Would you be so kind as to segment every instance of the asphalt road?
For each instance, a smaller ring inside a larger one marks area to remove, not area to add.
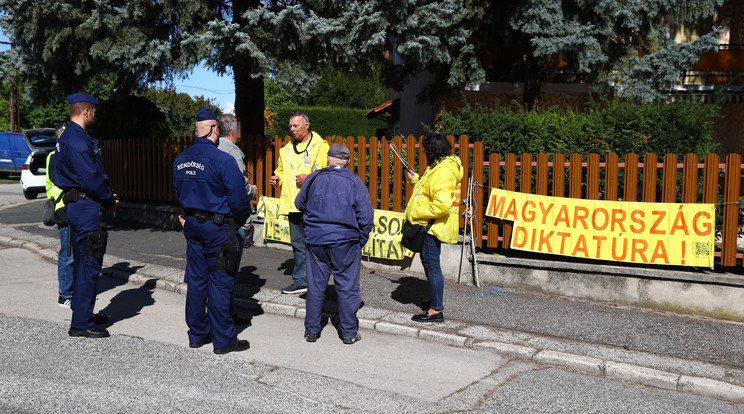
[[[661,355],[692,361],[700,361],[744,370],[744,353],[739,351],[744,339],[744,324],[616,305],[520,291],[505,295],[486,294],[473,288],[445,281],[445,315],[449,320],[496,327],[507,334],[529,340],[534,336],[572,342],[572,348],[581,348],[583,343],[599,344],[616,349],[621,359],[626,351],[642,352],[650,356]],[[180,232],[159,230],[115,223],[111,225],[107,255],[181,270],[185,268],[185,242]],[[362,268],[363,303],[374,307],[413,314],[427,308],[428,284],[421,275],[382,271]],[[292,256],[290,251],[273,248],[252,247],[244,251],[236,290],[238,297],[253,298],[264,288],[279,290],[291,283]],[[56,237],[56,228],[40,225],[41,201],[0,211],[0,222],[30,233]],[[126,261],[113,266],[133,271]],[[173,281],[182,282],[182,274],[175,271]],[[737,384],[744,385],[744,377],[734,379]]]
[[[267,313],[252,315],[250,326],[243,327],[240,337],[251,341],[253,347],[245,353],[215,356],[208,347],[196,350],[187,349],[183,316],[183,296],[146,285],[132,285],[116,278],[102,277],[96,309],[111,314],[111,338],[99,341],[66,337],[70,312],[56,306],[56,267],[47,259],[25,249],[0,248],[0,325],[7,345],[0,349],[0,412],[154,412],[239,412],[528,412],[658,413],[742,412],[742,406],[708,398],[607,379],[553,367],[481,349],[466,349],[362,329],[363,341],[346,347],[327,328],[316,345],[302,341],[302,320]],[[476,335],[485,329],[498,340],[597,356],[610,355],[615,360],[663,369],[672,357],[692,371],[704,362],[724,360],[730,352],[735,359],[716,365],[717,374],[739,383],[736,357],[742,325],[518,292],[507,296],[475,295],[473,289],[448,283],[445,290],[448,321],[444,330]],[[107,254],[120,258],[110,266],[127,267],[155,264],[174,269],[176,279],[185,263],[182,234],[114,225]],[[395,318],[405,318],[421,309],[426,284],[419,276],[366,270],[363,275],[363,298],[368,308],[392,310]],[[279,289],[290,282],[290,251],[253,247],[245,251],[239,282],[241,298],[260,298],[264,291]],[[0,185],[0,222],[29,233],[56,238],[56,229],[38,225],[42,202],[26,202],[14,186]],[[699,348],[687,355],[689,345]]]
[[[184,296],[148,286],[123,283],[119,278],[101,278],[96,310],[111,316],[107,326],[113,336],[106,339],[69,338],[66,334],[71,311],[56,306],[55,265],[36,254],[20,248],[0,248],[0,328],[5,343],[0,349],[0,413],[124,412],[131,413],[170,412],[332,413],[353,412],[398,413],[408,412],[535,413],[660,413],[741,412],[741,405],[558,369],[486,351],[457,348],[401,336],[362,331],[363,340],[349,347],[330,334],[311,345],[302,339],[302,323],[299,319],[267,314],[254,315],[249,325],[241,328],[240,338],[251,340],[251,350],[222,356],[214,355],[208,345],[196,350],[188,348],[183,319]]]

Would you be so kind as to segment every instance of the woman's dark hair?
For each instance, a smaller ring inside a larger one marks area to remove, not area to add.
[[[431,134],[424,138],[422,145],[424,148],[428,165],[435,165],[443,158],[451,154],[451,145],[447,140],[445,136],[441,134]]]

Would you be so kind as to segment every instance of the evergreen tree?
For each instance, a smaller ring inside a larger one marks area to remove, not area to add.
[[[509,24],[528,51],[526,101],[532,100],[539,92],[539,82],[562,65],[561,71],[585,76],[586,82],[596,82],[612,95],[647,102],[653,101],[675,84],[683,73],[695,64],[704,51],[717,50],[718,42],[715,36],[722,30],[712,28],[710,32],[691,42],[678,44],[669,37],[669,24],[694,23],[713,15],[716,6],[720,6],[724,0],[659,0],[653,1],[637,0],[617,1],[595,0],[524,0],[517,2],[514,13],[509,19]]]
[[[426,71],[436,74],[437,83],[429,90],[438,92],[483,82],[486,74],[479,55],[496,43],[508,41],[526,48],[526,65],[523,71],[528,101],[534,99],[540,83],[557,66],[585,77],[587,82],[599,82],[620,96],[651,100],[689,68],[703,51],[716,49],[715,30],[693,42],[677,45],[666,34],[669,19],[677,24],[707,18],[723,0],[412,0],[199,0],[192,1],[112,0],[95,2],[76,0],[0,0],[0,25],[18,44],[16,52],[0,54],[0,71],[25,74],[34,80],[32,92],[37,96],[59,96],[82,88],[97,73],[117,74],[119,91],[125,95],[154,81],[171,81],[203,60],[219,73],[233,73],[236,87],[236,115],[243,123],[243,133],[262,133],[264,104],[263,78],[268,76],[298,95],[306,96],[323,73],[337,69],[352,71],[370,69],[385,61],[386,84],[399,89],[411,75]]]

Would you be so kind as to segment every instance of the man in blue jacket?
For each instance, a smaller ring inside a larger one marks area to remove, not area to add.
[[[334,276],[334,283],[338,298],[338,303],[341,337],[344,344],[352,344],[361,339],[358,333],[358,322],[356,314],[361,305],[360,269],[362,248],[367,242],[373,223],[374,215],[367,187],[361,179],[346,168],[350,158],[348,147],[336,143],[328,150],[328,167],[310,174],[301,189],[294,204],[302,213],[307,251],[307,275],[308,285],[305,324],[305,340],[314,343],[320,335],[321,311],[325,292],[331,271]]]
[[[75,93],[67,97],[71,121],[57,141],[52,180],[55,185],[63,190],[63,200],[67,208],[67,217],[72,240],[73,266],[73,282],[72,317],[68,334],[75,337],[104,338],[109,336],[108,330],[96,328],[93,311],[96,297],[96,281],[101,272],[108,236],[106,225],[101,218],[102,212],[112,212],[116,209],[118,202],[105,173],[97,141],[85,131],[95,123],[97,99],[85,93]]]
[[[238,340],[231,314],[230,299],[239,265],[239,250],[242,246],[238,234],[238,228],[244,224],[250,214],[250,200],[244,186],[245,181],[233,157],[217,148],[219,133],[219,120],[211,109],[202,109],[197,112],[194,143],[177,157],[173,166],[174,188],[179,201],[184,210],[184,233],[187,243],[187,262],[184,279],[188,286],[186,301],[185,318],[188,326],[189,346],[195,349],[212,342],[214,354],[222,354],[249,349],[249,341]]]

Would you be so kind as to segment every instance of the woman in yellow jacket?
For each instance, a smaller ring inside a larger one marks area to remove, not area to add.
[[[443,322],[443,276],[440,264],[441,243],[456,243],[458,239],[459,224],[460,184],[463,174],[463,168],[459,158],[451,153],[451,145],[442,134],[434,134],[426,137],[422,143],[427,159],[428,167],[421,178],[413,172],[408,173],[409,182],[414,185],[413,193],[407,204],[405,212],[406,219],[413,224],[427,225],[431,219],[435,219],[426,236],[420,256],[429,284],[431,299],[430,309],[421,314],[413,316],[412,320],[419,322]]]

